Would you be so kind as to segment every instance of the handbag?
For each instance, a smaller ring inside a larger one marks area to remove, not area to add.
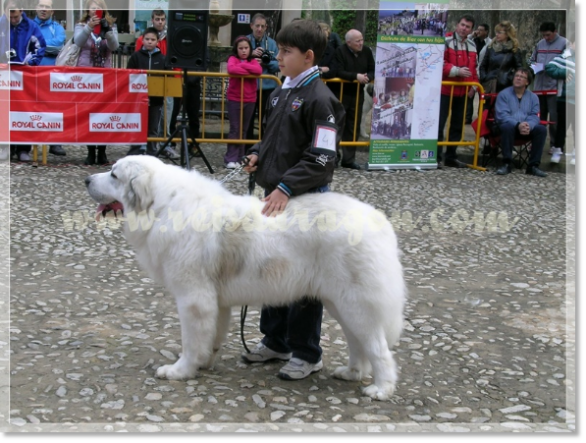
[[[514,76],[515,68],[511,68],[507,71],[501,71],[499,70],[497,83],[502,87],[507,87],[512,85]]]
[[[55,66],[68,66],[73,67],[77,66],[80,54],[81,48],[74,43],[72,37],[64,46],[60,51],[56,59]]]

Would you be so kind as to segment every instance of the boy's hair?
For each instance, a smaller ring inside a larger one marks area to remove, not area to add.
[[[152,33],[150,34],[155,34],[155,35],[158,41],[159,37],[159,32],[156,28],[152,27],[147,27],[149,28],[146,28],[142,35],[143,35],[143,37],[147,34]]]
[[[155,16],[165,16],[166,18],[166,14],[165,11],[160,8],[157,8],[153,10],[151,15],[151,19],[154,19]]]
[[[542,32],[556,32],[556,26],[554,22],[543,22],[540,26],[539,31]]]
[[[480,27],[483,27],[488,34],[490,30],[490,26],[487,24],[485,23],[477,25]]]
[[[242,35],[237,37],[234,41],[232,49],[231,56],[235,56],[235,57],[239,58],[238,51],[238,46],[240,42],[245,41],[248,43],[250,50],[249,55],[246,61],[250,61],[253,57],[252,52],[252,46],[250,41],[247,36]]]
[[[302,19],[290,23],[280,30],[276,37],[276,41],[279,45],[297,48],[304,53],[311,49],[314,54],[314,66],[320,61],[325,51],[327,44],[327,40],[326,35],[318,23],[313,20]]]

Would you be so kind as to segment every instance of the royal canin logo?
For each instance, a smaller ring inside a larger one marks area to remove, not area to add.
[[[110,121],[114,122],[118,122],[121,121],[121,117],[116,115],[112,115],[114,116],[110,116]]]
[[[84,76],[79,75],[75,75],[71,77],[71,80],[74,81],[78,82],[82,81],[83,77]]]
[[[31,115],[30,118],[32,121],[38,121],[42,120],[42,116],[38,115]]]

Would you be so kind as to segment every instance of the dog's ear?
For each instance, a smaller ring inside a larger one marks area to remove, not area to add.
[[[131,210],[135,211],[137,213],[144,211],[148,211],[154,200],[153,194],[151,191],[151,187],[152,171],[142,167],[141,169],[131,176],[127,184],[125,191],[125,198]]]

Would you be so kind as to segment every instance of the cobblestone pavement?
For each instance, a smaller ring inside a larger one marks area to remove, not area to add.
[[[118,227],[93,221],[94,203],[87,194],[83,181],[86,176],[107,168],[82,166],[84,149],[66,146],[67,158],[50,158],[50,166],[36,168],[26,164],[0,164],[2,174],[10,174],[10,335],[1,339],[3,376],[9,361],[10,381],[1,382],[3,398],[0,415],[6,431],[158,431],[227,432],[231,431],[398,432],[575,432],[575,376],[574,229],[574,170],[552,173],[544,179],[524,175],[518,170],[503,178],[489,172],[449,169],[426,171],[364,171],[336,170],[333,189],[367,202],[384,211],[393,223],[398,235],[409,293],[403,334],[395,349],[401,377],[391,402],[377,402],[361,395],[360,387],[369,383],[336,380],[329,374],[347,359],[347,345],[339,324],[325,313],[322,332],[324,369],[302,381],[290,382],[277,379],[278,363],[245,365],[240,359],[239,309],[234,309],[231,331],[213,370],[203,370],[197,379],[184,382],[155,379],[156,367],[175,361],[180,351],[179,322],[173,298],[140,270]],[[259,307],[250,307],[244,335],[251,345],[259,340]],[[227,173],[222,164],[223,145],[203,145],[219,179]],[[226,184],[234,193],[247,193],[247,177],[243,174]],[[126,147],[108,147],[111,161],[125,155]],[[209,174],[200,159],[193,160],[196,170]],[[8,238],[3,232],[1,250],[8,252]],[[7,221],[7,207],[2,207],[2,221]],[[4,324],[8,324],[7,309],[2,309]],[[366,162],[366,152],[359,152],[358,159]]]

